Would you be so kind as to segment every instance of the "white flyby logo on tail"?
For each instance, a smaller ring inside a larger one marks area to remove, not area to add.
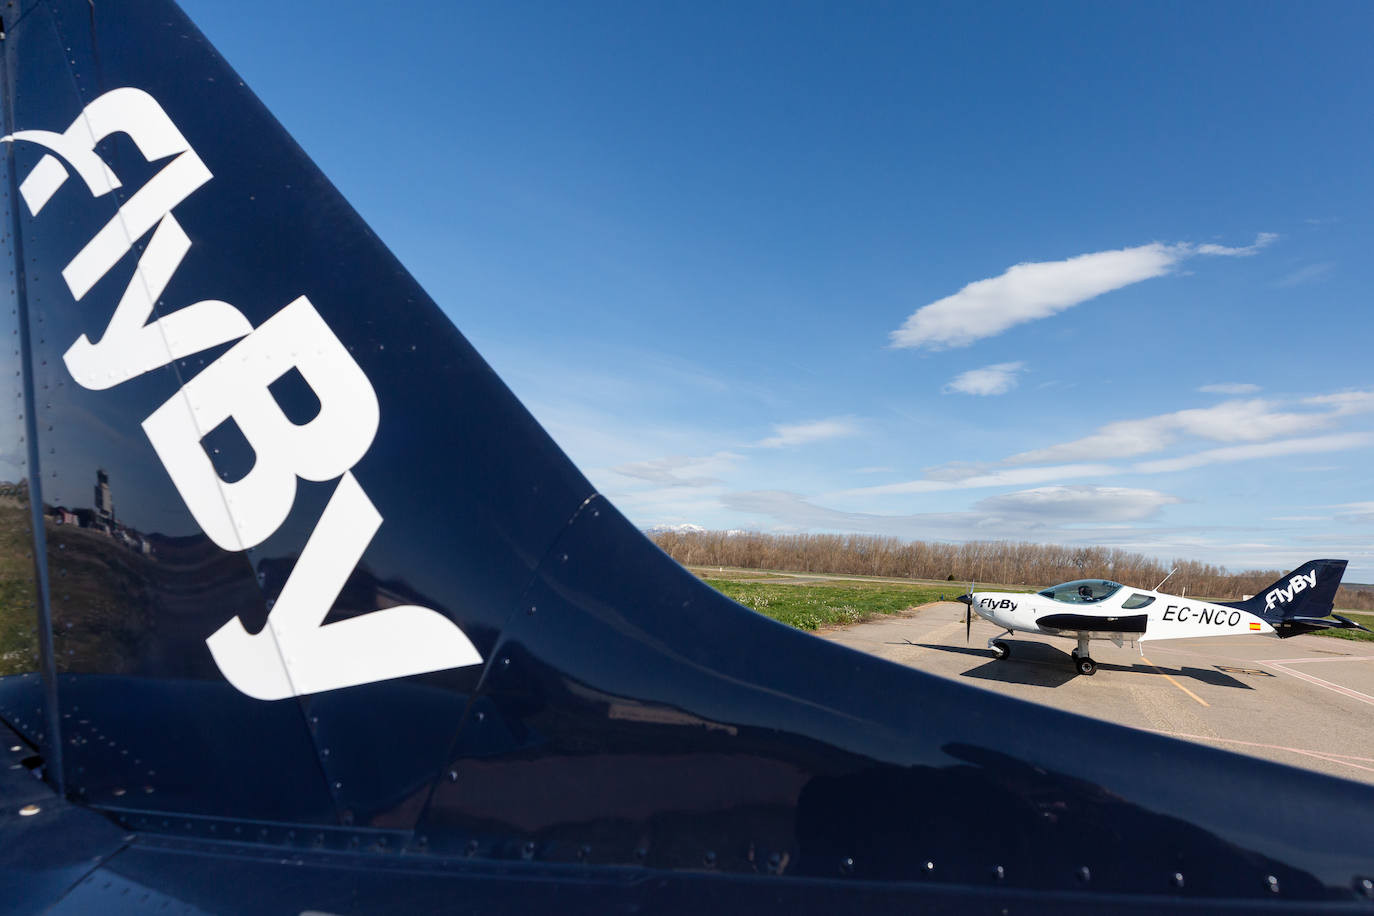
[[[187,507],[207,536],[226,551],[245,551],[269,538],[287,517],[294,502],[298,479],[339,482],[260,633],[250,635],[236,616],[206,640],[220,672],[241,692],[262,700],[280,699],[483,662],[469,638],[447,616],[420,606],[390,607],[323,626],[325,617],[383,520],[350,470],[370,448],[379,424],[379,403],[367,377],[307,298],[302,295],[255,328],[237,308],[220,300],[201,300],[149,321],[155,304],[192,245],[171,211],[213,176],[155,99],[143,90],[119,87],[92,101],[64,133],[28,129],[0,138],[0,142],[30,141],[48,150],[19,187],[28,209],[36,217],[74,170],[95,198],[121,187],[118,178],[94,148],[116,131],[127,134],[149,163],[170,158],[61,271],[77,302],[148,233],[152,235],[102,337],[95,344],[82,334],[62,357],[74,380],[86,389],[104,390],[208,348],[239,340],[147,417],[142,426]],[[202,444],[204,436],[231,418],[255,450],[253,470],[233,484],[220,480]],[[267,387],[293,368],[303,376],[321,404],[316,418],[294,425],[281,411]]]
[[[1288,587],[1273,589],[1266,594],[1266,609],[1273,610],[1277,605],[1286,604],[1292,600],[1295,595],[1315,586],[1317,581],[1317,574],[1315,570],[1309,574],[1300,574],[1290,578]]]

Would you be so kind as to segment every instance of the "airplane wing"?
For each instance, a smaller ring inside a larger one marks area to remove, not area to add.
[[[0,783],[0,898],[8,912],[371,912],[843,911],[1134,912],[1229,906],[1367,911],[1374,888],[1374,789],[1029,705],[850,651],[771,622],[715,593],[661,553],[590,484],[190,22],[164,0],[23,0],[4,12],[0,78],[4,123],[4,372],[0,374],[0,517],[5,596],[0,624],[0,710],[9,767]]]

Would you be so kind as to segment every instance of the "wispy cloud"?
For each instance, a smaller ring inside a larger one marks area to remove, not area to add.
[[[1252,245],[1241,247],[1188,243],[1168,244],[1156,242],[1136,247],[1089,253],[1059,261],[1019,263],[1000,275],[970,283],[957,292],[919,308],[890,337],[893,347],[937,350],[965,346],[1030,321],[1048,317],[1113,290],[1170,273],[1180,260],[1196,255],[1244,256],[1254,254],[1278,238],[1274,233],[1261,233]]]
[[[1365,501],[1345,504],[1332,507],[1336,510],[1335,515],[1340,519],[1348,521],[1374,522],[1374,502]]]
[[[786,530],[823,530],[860,532],[910,537],[920,534],[945,534],[966,533],[973,524],[969,513],[928,513],[908,515],[892,515],[841,511],[817,504],[796,493],[779,490],[756,490],[729,493],[722,497],[722,502],[728,509],[745,514],[775,519]]]
[[[944,388],[945,393],[955,392],[980,396],[1001,395],[1015,388],[1018,382],[1017,374],[1024,370],[1024,362],[1007,362],[966,371],[953,379]]]
[[[1177,497],[1154,490],[1119,487],[1104,487],[1080,485],[1067,486],[1061,485],[1024,490],[986,498],[975,505],[979,511],[998,516],[1016,516],[1057,523],[1111,523],[1141,520],[1156,515],[1163,506],[1182,502]]]
[[[1016,454],[994,462],[958,461],[923,469],[921,478],[829,493],[823,499],[843,499],[1067,482],[1083,478],[1130,474],[1166,473],[1216,464],[1290,455],[1338,451],[1374,445],[1374,433],[1355,432],[1320,434],[1344,415],[1374,410],[1374,392],[1352,391],[1308,398],[1296,403],[1319,410],[1286,410],[1287,403],[1263,399],[1233,400],[1205,408],[1196,408],[1106,424],[1082,438]],[[1195,440],[1233,444],[1166,459],[1123,464],[1116,462],[1174,448]]]
[[[1116,422],[1104,425],[1089,436],[1043,448],[1023,452],[1006,459],[1004,463],[1014,465],[1072,461],[1088,461],[1136,456],[1162,450],[1171,445],[1183,434],[1219,442],[1260,441],[1284,435],[1312,432],[1330,423],[1327,415],[1278,411],[1272,402],[1261,399],[1243,401],[1229,401],[1212,407],[1188,409],[1150,417]]]
[[[1242,257],[1252,256],[1278,239],[1279,235],[1275,233],[1263,232],[1258,234],[1255,242],[1248,246],[1236,247],[1231,247],[1214,244],[1201,244],[1196,246],[1194,250],[1197,254],[1217,256]]]
[[[1254,393],[1260,391],[1260,386],[1252,383],[1219,383],[1200,386],[1197,390],[1202,393],[1207,393],[1229,395],[1241,395]]]
[[[1364,413],[1374,411],[1374,391],[1358,390],[1353,390],[1311,397],[1304,399],[1304,404],[1332,409],[1335,415],[1342,416]]]
[[[722,483],[719,477],[698,475],[683,476],[682,472],[718,470],[733,464],[740,456],[726,451],[703,457],[674,456],[658,459],[628,463],[613,467],[609,470],[623,476],[646,481],[665,487],[708,487]]]
[[[1370,446],[1374,441],[1374,433],[1348,433],[1291,439],[1214,449],[1179,457],[1138,463],[1132,469],[1140,473],[1164,473],[1192,469],[1218,463],[1259,459],[1290,455],[1337,451]]]
[[[1335,262],[1322,262],[1305,266],[1288,274],[1279,280],[1276,285],[1280,287],[1293,287],[1306,283],[1320,280],[1329,275],[1335,266]]]
[[[1109,539],[1108,528],[1124,521],[1140,521],[1156,515],[1162,507],[1182,501],[1176,497],[1152,490],[1111,487],[1049,487],[1005,494],[979,501],[969,511],[904,514],[900,515],[844,511],[825,506],[793,492],[777,490],[740,491],[724,495],[721,502],[731,510],[776,520],[784,530],[838,530],[897,535],[933,537],[1003,536],[1009,531],[1053,537],[1057,541],[1101,543]],[[1103,527],[1086,530],[1080,526],[1097,524]]]
[[[869,496],[936,492],[1004,486],[1019,486],[1065,479],[1107,475],[1119,471],[1115,467],[1103,464],[1071,464],[1059,466],[1003,469],[952,479],[934,479],[930,478],[845,490],[829,496],[838,497]]]
[[[824,440],[851,437],[860,433],[860,427],[857,421],[848,417],[840,417],[793,424],[779,424],[774,426],[774,435],[759,441],[754,445],[761,448],[785,448]]]

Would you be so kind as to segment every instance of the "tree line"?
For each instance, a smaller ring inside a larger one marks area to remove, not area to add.
[[[1167,592],[1233,600],[1253,594],[1279,578],[1286,570],[1229,571],[1225,567],[1183,559],[1167,562],[1118,548],[1069,546],[1009,541],[930,542],[869,535],[821,534],[774,534],[713,531],[697,532],[668,531],[650,534],[656,545],[685,566],[718,566],[949,581],[965,585],[971,581],[1038,588],[1078,578],[1101,578],[1152,590],[1173,570],[1166,584]],[[1374,590],[1340,588],[1336,608],[1374,611]]]

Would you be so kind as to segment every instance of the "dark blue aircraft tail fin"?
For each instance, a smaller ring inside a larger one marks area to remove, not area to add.
[[[1281,638],[1318,629],[1366,628],[1343,617],[1328,618],[1334,608],[1334,599],[1347,565],[1347,560],[1331,559],[1311,560],[1262,589],[1249,599],[1225,604],[1254,614],[1269,622]]]
[[[106,912],[130,884],[168,889],[205,912],[482,909],[587,912],[774,908],[791,912],[954,910],[1122,910],[1123,900],[1152,913],[1169,901],[1351,902],[1374,845],[1374,789],[1076,716],[865,655],[781,625],[727,599],[664,555],[587,481],[461,334],[179,10],[163,0],[19,0],[0,37],[0,221],[11,282],[0,282],[0,655],[0,718],[15,733],[9,781],[43,773],[51,795],[26,816],[0,783],[0,888],[26,881],[30,912],[45,912],[72,887],[81,900],[57,912]],[[71,811],[99,821],[128,850],[102,861],[61,829]],[[409,137],[368,137],[404,164]],[[1295,597],[1329,595],[1326,566]],[[369,62],[366,30],[357,39],[360,67]],[[513,895],[491,899],[494,875]],[[81,880],[97,861],[103,880]]]

